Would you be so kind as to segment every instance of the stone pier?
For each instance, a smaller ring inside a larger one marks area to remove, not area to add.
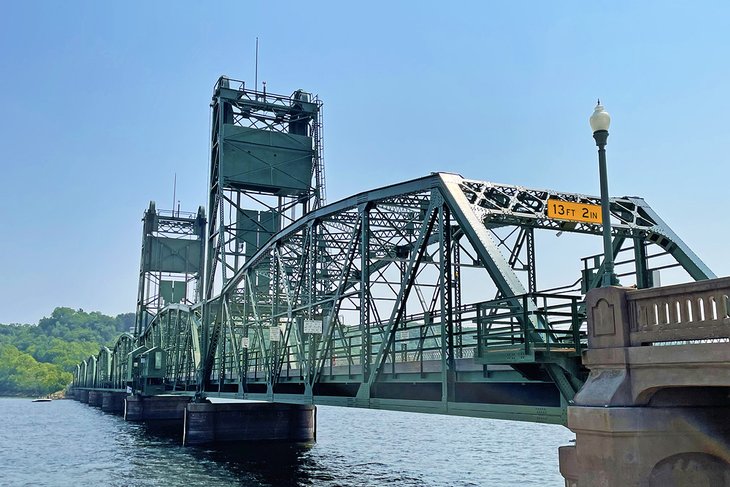
[[[77,390],[77,394],[76,396],[79,401],[83,403],[88,403],[89,401],[89,391],[85,389],[79,389],[81,390]]]
[[[730,370],[730,277],[682,285],[642,290],[613,287],[593,290],[587,295],[586,308],[588,315],[588,350],[584,353],[583,362],[591,374],[568,410],[568,427],[576,433],[576,445],[560,447],[560,469],[568,487],[641,486],[730,486]]]
[[[128,421],[170,421],[179,420],[181,424],[184,419],[186,405],[190,402],[191,398],[187,396],[166,395],[148,396],[130,396],[125,397],[124,415],[124,419]]]
[[[91,406],[100,408],[102,405],[102,396],[103,392],[98,390],[92,390],[88,392],[88,404]]]
[[[127,392],[119,392],[114,391],[110,392],[102,392],[102,399],[101,410],[105,412],[116,414],[124,414],[124,407],[125,399],[127,396]]]
[[[183,444],[189,445],[218,443],[223,442],[268,441],[310,442],[316,439],[316,407],[311,405],[257,402],[213,403],[206,402],[196,403],[191,402],[187,406],[185,413]]]

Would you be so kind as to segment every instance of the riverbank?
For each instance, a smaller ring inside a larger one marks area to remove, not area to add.
[[[0,393],[0,398],[33,399],[40,396],[31,392],[27,391],[19,391],[17,392],[6,392]],[[67,399],[66,394],[66,390],[64,389],[45,395],[40,395],[41,397],[45,397],[56,400],[59,399]]]

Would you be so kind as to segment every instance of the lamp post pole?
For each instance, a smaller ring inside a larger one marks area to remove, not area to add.
[[[604,257],[604,271],[601,286],[605,287],[618,284],[618,280],[614,271],[614,259],[612,243],[610,217],[610,206],[608,188],[608,182],[605,147],[607,143],[607,139],[609,134],[608,130],[610,123],[610,115],[605,111],[599,100],[594,112],[590,118],[590,123],[598,150],[601,204],[602,212],[603,237]]]

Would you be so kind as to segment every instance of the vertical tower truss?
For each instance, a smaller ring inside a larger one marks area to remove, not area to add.
[[[215,85],[212,104],[209,200],[210,223],[207,236],[208,246],[205,293],[206,300],[212,298],[215,292],[224,286],[240,267],[278,231],[313,209],[323,206],[325,199],[325,185],[322,152],[322,102],[310,94],[299,89],[289,96],[273,94],[246,89],[244,82],[221,77]],[[265,288],[269,287],[268,276],[261,276],[257,284]]]
[[[154,201],[150,205],[143,218],[143,234],[135,328],[135,336],[139,336],[162,308],[171,303],[192,304],[201,300],[206,220],[204,210],[201,206],[196,213],[157,210]]]

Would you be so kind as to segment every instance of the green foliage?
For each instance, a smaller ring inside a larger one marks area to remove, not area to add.
[[[72,374],[65,371],[59,366],[47,363],[41,363],[37,361],[30,355],[22,352],[12,345],[0,345],[0,394],[5,395],[42,395],[57,391],[66,386],[72,379]]]
[[[115,318],[96,312],[87,313],[82,310],[75,310],[65,307],[58,307],[52,312],[51,316],[42,318],[38,323],[38,329],[48,336],[61,338],[68,341],[80,341],[104,343],[108,343],[116,339],[120,332],[127,331],[130,314],[133,323],[134,318],[132,313],[119,315]]]
[[[60,366],[65,370],[71,370],[81,361],[92,355],[98,354],[100,347],[99,343],[86,341],[65,341],[55,337],[43,342],[30,346],[26,351],[39,361],[52,363]]]
[[[6,325],[0,324],[0,394],[43,394],[61,389],[71,381],[71,373],[77,364],[92,355],[97,355],[102,345],[112,346],[121,333],[129,330],[134,323],[134,313],[127,313],[111,317],[98,312],[87,312],[60,306],[52,312],[50,317],[40,319],[37,326],[16,324]],[[56,387],[51,391],[46,391],[50,387]]]

